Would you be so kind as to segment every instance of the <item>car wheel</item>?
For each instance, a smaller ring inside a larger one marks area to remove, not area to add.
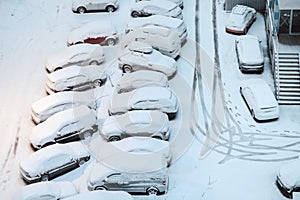
[[[99,79],[98,79],[94,81],[94,86],[96,87],[100,87],[102,85],[102,81]]]
[[[110,5],[111,6],[107,6],[106,9],[107,12],[114,12],[115,11],[115,7]]]
[[[94,190],[108,190],[103,186],[98,186],[94,188],[96,189]]]
[[[86,12],[86,8],[85,8],[81,6],[82,7],[78,7],[77,10],[78,13],[82,14]]]
[[[131,14],[131,16],[135,18],[139,17],[139,13],[135,11],[134,10]]]
[[[112,136],[110,137],[109,137],[108,141],[110,142],[122,140],[121,139],[119,136]]]
[[[106,43],[108,46],[112,46],[115,45],[116,41],[114,40],[116,39],[110,38],[106,41]]]
[[[148,195],[157,195],[159,191],[158,190],[156,187],[151,187],[146,190],[146,191]]]
[[[99,65],[99,62],[95,60],[93,60],[89,62],[89,65]]]
[[[122,69],[124,73],[131,73],[132,71],[132,67],[129,65],[123,65]]]
[[[48,174],[43,174],[41,177],[41,181],[43,182],[51,180],[50,179]]]

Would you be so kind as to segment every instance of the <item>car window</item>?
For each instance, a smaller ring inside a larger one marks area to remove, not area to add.
[[[108,176],[107,175],[106,181],[110,183],[114,183],[119,181],[121,178],[121,173],[116,173],[112,174]]]
[[[71,123],[66,125],[60,129],[59,133],[62,135],[63,135],[74,132],[77,130],[77,125],[78,121]]]

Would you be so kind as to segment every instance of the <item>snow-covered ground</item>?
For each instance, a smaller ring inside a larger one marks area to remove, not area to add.
[[[205,138],[202,134],[197,132],[197,138],[193,138],[190,132],[191,108],[190,104],[193,84],[193,75],[195,28],[195,1],[185,0],[183,14],[188,28],[189,40],[182,49],[186,55],[178,60],[178,73],[170,82],[170,88],[176,92],[181,104],[179,116],[171,125],[175,134],[171,136],[171,149],[177,159],[172,165],[169,170],[170,181],[168,194],[159,197],[138,196],[134,199],[186,199],[190,200],[201,199],[251,199],[274,200],[285,199],[278,190],[275,184],[276,172],[281,165],[297,157],[299,153],[300,123],[300,106],[280,106],[280,117],[278,121],[263,123],[257,123],[252,119],[248,110],[241,98],[238,89],[241,81],[249,77],[263,77],[272,86],[272,75],[267,64],[263,75],[243,75],[238,69],[234,45],[234,40],[236,36],[225,33],[224,23],[229,14],[223,11],[220,0],[217,9],[219,50],[225,98],[231,117],[228,123],[228,128],[220,137],[213,151],[205,157],[200,160],[200,149]],[[32,153],[28,137],[33,125],[30,119],[30,109],[31,103],[46,95],[44,90],[45,80],[45,59],[50,55],[65,47],[69,32],[87,22],[99,19],[110,19],[116,26],[119,32],[123,32],[126,22],[129,18],[129,0],[120,0],[120,9],[113,13],[92,13],[81,15],[71,13],[71,1],[61,1],[57,0],[49,1],[12,0],[0,2],[0,7],[2,22],[0,26],[0,62],[1,76],[0,90],[1,94],[0,126],[2,141],[0,148],[0,199],[10,199],[16,189],[23,186],[24,182],[20,177],[18,168],[20,160]],[[213,61],[213,49],[212,1],[201,1],[198,13],[200,17],[200,28],[199,33],[201,46]],[[86,176],[93,159],[82,167],[53,180],[56,181],[65,180],[74,182],[80,190],[86,189]],[[257,34],[262,39],[267,63],[268,62],[265,38],[263,15],[259,14],[258,19],[250,29],[248,34]],[[115,52],[106,48],[106,63],[114,63]],[[202,114],[203,109],[199,103],[197,108],[199,125],[203,126]],[[112,69],[115,77],[120,77],[120,72]],[[201,101],[200,93],[196,91],[197,102]],[[206,88],[203,96],[209,98]],[[99,110],[98,116],[103,117],[101,110]],[[209,61],[208,57],[202,56],[201,58]],[[105,107],[105,98],[101,104]],[[106,88],[107,93],[111,88]]]

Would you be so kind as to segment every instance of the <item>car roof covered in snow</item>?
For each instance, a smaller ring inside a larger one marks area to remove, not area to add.
[[[126,192],[120,191],[93,191],[89,192],[84,192],[77,195],[66,198],[64,199],[67,200],[133,200],[133,197]]]
[[[238,43],[239,54],[240,56],[241,62],[248,64],[258,64],[258,65],[264,62],[264,60],[261,49],[260,44],[260,42],[257,36],[251,35],[244,35],[246,36],[241,36],[236,39],[236,40]]]
[[[132,7],[135,8],[141,9],[146,6],[150,5],[157,6],[159,8],[165,9],[166,10],[170,10],[178,6],[177,5],[177,4],[173,2],[166,0],[153,0],[149,1],[141,1],[134,3]]]
[[[130,100],[132,103],[137,102],[143,100],[151,100],[166,99],[171,99],[172,93],[172,92],[170,89],[162,87],[141,87],[143,88],[139,88],[131,92],[132,96],[131,94]]]
[[[144,53],[149,53],[153,52],[153,50],[152,46],[147,43],[138,41],[133,41],[131,42],[127,45],[126,46],[127,49],[131,51],[134,51]]]
[[[128,27],[135,27],[149,25],[154,25],[168,27],[175,27],[175,28],[179,26],[183,23],[184,23],[183,20],[176,18],[160,15],[152,15],[148,17],[132,18],[127,24]]]

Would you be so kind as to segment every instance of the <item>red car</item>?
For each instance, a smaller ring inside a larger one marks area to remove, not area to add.
[[[68,41],[68,46],[70,46],[76,44],[84,43],[97,44],[103,45],[112,46],[116,44],[118,40],[117,31],[115,27],[113,26],[111,22],[107,21],[102,21],[97,20],[86,24],[72,31],[69,36]]]

